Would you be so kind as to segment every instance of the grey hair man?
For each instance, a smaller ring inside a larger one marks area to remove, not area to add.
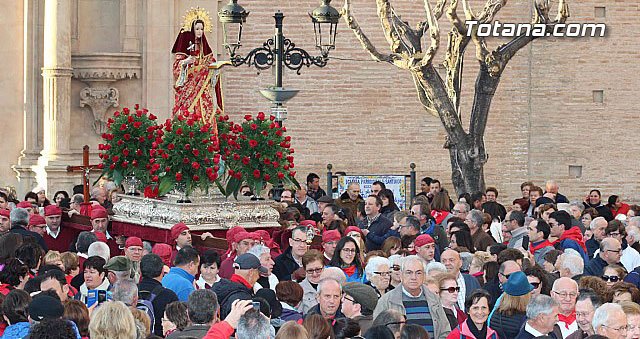
[[[113,291],[113,300],[122,302],[128,306],[136,306],[138,299],[138,288],[133,280],[122,280],[117,282],[114,286]]]
[[[592,232],[593,236],[586,243],[587,251],[587,255],[590,259],[594,257],[594,253],[598,250],[600,243],[605,237],[605,230],[608,224],[608,223],[604,217],[596,217],[590,222],[589,227]]]
[[[330,278],[326,278],[319,281],[317,288],[317,293],[316,297],[318,304],[312,308],[307,313],[307,315],[312,314],[321,314],[325,319],[342,318],[346,317],[340,310],[340,304],[342,297],[342,288],[339,282]]]
[[[269,319],[258,310],[250,310],[240,317],[240,320],[236,332],[236,339],[254,339],[258,338],[273,339]]]
[[[566,317],[559,319],[557,323],[562,333],[562,337],[565,338],[570,334],[576,331],[578,327],[575,319],[570,319],[569,316],[575,312],[575,307],[578,294],[578,285],[576,281],[566,277],[559,277],[553,284],[551,296],[559,305],[559,313]]]
[[[571,278],[577,281],[581,277],[584,272],[584,262],[582,258],[579,253],[574,250],[570,249],[566,249],[564,253],[559,256],[556,262],[556,267],[561,277],[566,277]]]
[[[452,210],[452,215],[460,218],[465,221],[468,212],[469,212],[470,208],[469,204],[465,202],[459,201],[454,206]]]
[[[602,305],[602,299],[591,289],[581,289],[576,304],[576,321],[580,330],[578,333],[581,335],[580,338],[586,338],[587,336],[595,334],[592,324],[595,310]]]
[[[92,232],[86,231],[82,231],[78,236],[76,244],[77,255],[86,259],[88,258],[88,249],[91,244],[98,241],[96,235]]]
[[[528,235],[528,231],[525,226],[525,218],[526,216],[524,212],[514,210],[514,211],[509,212],[505,218],[504,222],[511,233],[512,237],[508,244],[508,248],[524,249],[524,237]],[[528,249],[528,243],[527,246]]]
[[[600,252],[592,259],[589,262],[585,267],[584,271],[585,275],[598,276],[596,277],[602,276],[604,269],[607,265],[611,265],[620,263],[622,252],[622,245],[616,238],[605,238],[600,243]]]
[[[595,334],[601,335],[609,339],[625,339],[627,332],[627,317],[620,305],[612,303],[606,303],[596,309],[593,317],[592,324]]]
[[[11,228],[8,232],[19,234],[23,236],[30,236],[34,238],[40,247],[46,252],[48,249],[41,235],[35,232],[30,231],[27,229],[29,222],[29,213],[26,209],[22,208],[14,208],[10,213],[10,220]]]
[[[627,234],[626,239],[628,245],[640,252],[640,216],[635,216],[630,218],[628,224],[625,229]]]
[[[380,326],[384,326],[390,329],[394,334],[395,338],[400,338],[400,333],[405,322],[405,316],[399,311],[392,309],[381,311],[375,318],[371,326],[373,327]]]
[[[547,295],[539,294],[540,295],[533,296],[526,308],[526,312],[527,320],[524,327],[521,328],[520,332],[516,338],[530,338],[550,335],[553,330],[558,317],[559,310],[557,302]]]
[[[174,332],[177,336],[173,337],[170,335],[166,338],[172,338],[193,337],[200,338],[204,337],[212,324],[215,323],[217,311],[219,307],[216,294],[211,289],[199,289],[201,290],[196,290],[189,295],[187,302],[187,311],[191,325],[185,327],[182,331]]]

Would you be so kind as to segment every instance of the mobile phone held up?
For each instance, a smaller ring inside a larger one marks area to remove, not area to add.
[[[112,293],[111,291],[101,290],[89,290],[87,293],[86,301],[85,302],[87,306],[91,306],[95,304],[96,302],[100,304],[108,300],[112,300]]]

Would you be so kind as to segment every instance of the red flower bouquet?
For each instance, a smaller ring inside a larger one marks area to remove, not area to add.
[[[243,124],[229,123],[229,132],[220,134],[221,154],[227,168],[227,179],[225,193],[228,196],[232,194],[236,197],[243,182],[250,186],[254,192],[260,192],[267,183],[277,184],[281,182],[286,185],[300,187],[295,178],[293,150],[290,146],[291,137],[284,135],[286,128],[279,125],[274,116],[267,117],[260,111],[255,118],[251,115],[245,115]]]
[[[204,124],[199,116],[178,114],[171,119],[167,119],[163,126],[164,136],[162,142],[154,147],[156,154],[155,162],[150,170],[151,180],[159,183],[159,195],[163,195],[172,189],[178,184],[184,185],[187,195],[197,188],[207,192],[211,184],[217,181],[220,159],[217,135],[213,126],[208,123]]]
[[[100,151],[99,156],[103,161],[98,167],[103,169],[102,175],[106,175],[114,180],[115,184],[119,186],[125,177],[132,176],[144,183],[148,183],[150,179],[149,173],[154,161],[154,154],[153,145],[162,141],[162,131],[156,123],[157,116],[149,113],[147,109],[142,109],[136,104],[133,111],[126,107],[121,111],[116,111],[113,117],[108,119],[107,125],[108,131],[102,134],[104,142],[98,145]]]

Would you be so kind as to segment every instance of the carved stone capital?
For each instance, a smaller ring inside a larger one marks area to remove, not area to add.
[[[107,110],[112,107],[118,107],[119,103],[119,90],[113,87],[98,87],[100,88],[85,87],[80,92],[80,107],[84,107],[88,106],[93,112],[94,118],[93,129],[99,134],[106,132],[107,126]]]

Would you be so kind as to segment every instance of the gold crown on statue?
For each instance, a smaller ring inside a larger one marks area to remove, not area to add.
[[[191,24],[198,19],[204,21],[204,31],[211,33],[213,30],[211,17],[208,11],[202,8],[198,7],[194,8],[193,7],[187,11],[183,17],[183,24],[182,29],[186,31],[191,31]]]

